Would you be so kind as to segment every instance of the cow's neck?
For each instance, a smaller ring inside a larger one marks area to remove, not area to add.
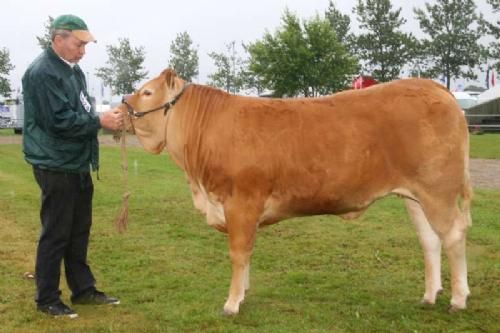
[[[175,163],[183,169],[190,175],[193,173],[198,173],[194,169],[204,164],[207,157],[203,148],[205,141],[204,135],[211,123],[223,110],[224,101],[229,95],[217,89],[200,85],[192,84],[185,92],[182,98],[179,100],[174,109],[169,115],[166,133],[167,139],[167,149]]]

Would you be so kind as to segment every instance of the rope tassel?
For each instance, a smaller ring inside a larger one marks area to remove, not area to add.
[[[122,197],[122,206],[119,213],[116,218],[115,225],[119,233],[123,233],[127,228],[128,222],[129,198],[131,194],[129,190],[128,181],[128,161],[126,147],[126,133],[125,129],[123,129],[119,138],[121,145],[121,165],[123,174],[124,188],[124,193]]]

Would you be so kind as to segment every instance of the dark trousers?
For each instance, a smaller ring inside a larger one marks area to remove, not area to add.
[[[44,170],[34,167],[34,176],[41,190],[41,208],[40,215],[42,227],[37,250],[35,274],[37,287],[36,302],[40,305],[50,304],[59,300],[61,292],[59,288],[61,265],[64,258],[65,271],[67,283],[74,297],[89,289],[94,288],[95,280],[87,261],[87,251],[92,220],[92,208],[93,186],[90,172],[77,174]]]

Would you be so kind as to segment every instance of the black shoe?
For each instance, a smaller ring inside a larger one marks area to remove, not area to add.
[[[72,298],[72,304],[91,305],[96,305],[111,304],[116,305],[121,303],[118,298],[108,296],[103,292],[99,291],[95,289],[93,289],[79,295],[76,297]]]
[[[67,317],[73,319],[78,317],[77,313],[62,302],[58,300],[58,302],[52,304],[42,305],[37,305],[37,310],[50,315],[51,315],[55,317]]]

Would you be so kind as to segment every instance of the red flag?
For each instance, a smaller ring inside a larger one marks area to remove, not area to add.
[[[491,87],[494,87],[495,85],[495,74],[493,70],[492,69],[491,76]]]

